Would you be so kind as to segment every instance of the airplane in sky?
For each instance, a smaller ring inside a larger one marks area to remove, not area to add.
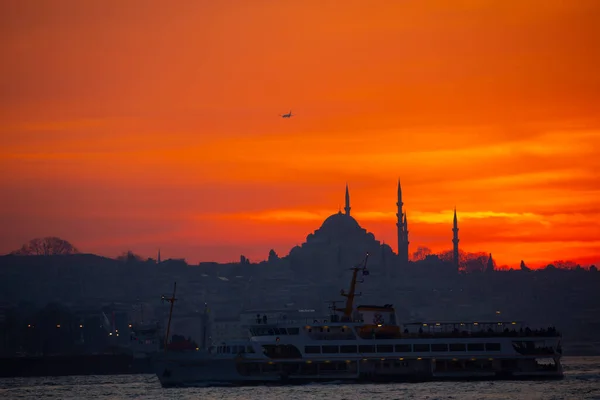
[[[292,114],[292,112],[290,109],[289,113],[281,115],[279,115],[283,118],[289,118],[295,115]]]

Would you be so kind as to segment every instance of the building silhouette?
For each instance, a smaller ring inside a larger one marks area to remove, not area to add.
[[[351,214],[350,196],[348,182],[345,186],[345,204],[343,210],[339,208],[338,212],[327,217],[319,228],[307,235],[305,242],[291,249],[289,254],[292,261],[292,269],[304,269],[300,266],[312,264],[311,268],[322,275],[329,265],[335,265],[339,267],[336,271],[349,263],[353,263],[362,258],[367,251],[371,257],[369,262],[380,266],[388,272],[398,267],[406,267],[410,264],[409,241],[409,234],[407,218],[407,213],[404,207],[401,184],[398,179],[397,192],[397,209],[396,218],[398,251],[396,257],[391,247],[376,240],[375,236],[362,227]],[[458,228],[456,206],[454,210],[453,245],[452,264],[457,272],[459,271]]]

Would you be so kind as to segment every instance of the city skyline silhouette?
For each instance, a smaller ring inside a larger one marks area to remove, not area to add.
[[[396,206],[396,248],[394,249],[384,241],[378,240],[375,234],[363,228],[351,213],[352,207],[349,185],[345,185],[344,208],[340,206],[338,212],[330,215],[323,220],[321,227],[308,234],[305,241],[282,253],[283,258],[290,256],[294,249],[302,247],[309,243],[315,234],[324,229],[331,231],[329,238],[318,239],[331,251],[343,251],[330,241],[348,238],[348,234],[354,230],[363,231],[364,235],[354,236],[348,245],[361,247],[373,240],[377,252],[382,251],[391,253],[395,250],[396,261],[393,268],[405,268],[412,262],[424,261],[428,256],[433,256],[453,267],[456,271],[469,272],[468,262],[477,260],[475,268],[481,267],[482,272],[486,271],[516,269],[527,270],[555,266],[561,268],[595,267],[598,263],[594,257],[587,263],[578,263],[572,260],[560,259],[545,263],[525,263],[522,258],[518,265],[497,264],[491,252],[487,255],[486,249],[475,251],[466,251],[460,247],[459,222],[456,206],[453,211],[452,226],[452,248],[435,251],[416,242],[411,249],[407,214],[400,180],[398,178]],[[53,236],[42,238],[33,238],[19,248],[10,252],[9,255],[56,255],[91,254],[79,249],[67,240]],[[141,262],[146,260],[161,263],[161,250],[159,245],[156,259],[151,255],[141,255],[131,250],[122,251],[118,256],[108,256],[117,260]],[[266,256],[252,259],[244,254],[240,254],[242,264],[269,261],[274,257],[278,259],[278,253],[272,247]],[[217,261],[206,259],[191,262],[184,257],[179,257],[175,254],[168,259],[182,261],[190,265]],[[226,264],[241,261],[236,260],[219,261]],[[381,213],[384,217],[387,213]]]

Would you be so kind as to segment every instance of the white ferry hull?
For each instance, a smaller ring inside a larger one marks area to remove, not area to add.
[[[175,358],[155,361],[155,371],[162,387],[201,386],[239,386],[265,384],[283,385],[319,382],[376,383],[443,381],[512,380],[551,380],[563,378],[562,368],[545,371],[509,371],[497,370],[479,371],[475,370],[465,371],[436,371],[434,361],[424,359],[416,365],[388,369],[382,368],[383,360],[355,360],[344,362],[337,362],[338,365],[331,369],[336,363],[307,362],[302,360],[290,360],[280,361],[219,359],[212,358],[198,359],[176,359]]]

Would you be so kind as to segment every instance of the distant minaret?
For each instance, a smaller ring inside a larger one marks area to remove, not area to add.
[[[161,263],[161,259],[160,248],[158,251],[157,260],[157,264],[160,264]]]
[[[345,203],[345,209],[344,207],[345,213],[346,215],[350,216],[350,209],[351,211],[350,202],[350,198],[349,193],[348,184],[346,184]]]
[[[401,265],[407,265],[409,259],[408,250],[408,235],[406,215],[403,211],[402,191],[401,188],[400,180],[398,180],[397,197],[397,214],[396,212],[397,220],[397,228],[398,250],[399,259]]]
[[[453,231],[453,263],[454,267],[458,270],[459,266],[459,251],[458,242],[459,244],[458,232],[459,230],[457,221],[456,206],[454,210]]]
[[[492,255],[490,252],[489,258],[487,264],[486,272],[493,272],[494,270],[494,262],[492,256]]]

